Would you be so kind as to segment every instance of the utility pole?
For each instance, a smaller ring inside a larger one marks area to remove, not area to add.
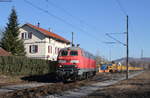
[[[110,56],[109,60],[111,61],[111,48],[110,46],[109,52],[109,56]]]
[[[143,48],[141,51],[141,60],[143,57]]]
[[[72,46],[75,46],[73,44],[74,36],[74,32],[72,32]]]
[[[128,27],[128,14],[126,17],[126,33],[106,33],[107,36],[116,41],[116,42],[105,42],[108,43],[114,43],[118,42],[117,43],[123,44],[122,45],[126,46],[126,79],[128,79],[128,73],[129,69],[128,71],[129,57],[129,44],[128,46],[129,40]],[[111,34],[126,34],[126,43],[127,44],[123,43],[110,35]]]
[[[127,28],[126,35],[126,79],[128,79],[128,70],[129,58],[129,49],[128,44],[129,40],[128,36],[129,38],[128,33],[128,15],[125,17],[127,17],[127,21],[126,30]]]
[[[143,67],[144,70],[143,58],[143,48],[141,51],[141,64],[142,62],[141,67]]]

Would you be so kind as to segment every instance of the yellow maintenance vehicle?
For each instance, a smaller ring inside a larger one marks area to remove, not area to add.
[[[113,63],[115,64],[102,64],[100,68],[100,71],[98,72],[121,72],[126,71],[127,67],[125,65],[117,64]],[[134,67],[129,65],[128,70],[130,71],[134,71],[143,70],[143,67]]]

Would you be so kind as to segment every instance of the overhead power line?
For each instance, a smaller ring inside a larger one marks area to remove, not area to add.
[[[126,44],[120,41],[113,37],[108,33],[105,34],[110,38],[123,45],[126,46]],[[110,42],[111,43],[116,43],[114,42]],[[116,34],[115,32],[114,34]],[[113,33],[112,32],[112,34],[113,34]],[[109,42],[108,42],[108,43],[109,43]]]
[[[120,2],[119,0],[115,0],[117,3],[120,9],[125,16],[127,15],[127,14],[124,8]]]
[[[105,33],[108,34],[116,34],[114,35],[122,34],[126,34],[126,32],[122,33]]]
[[[55,15],[44,9],[38,6],[27,0],[24,0],[26,3],[39,10],[45,13],[58,20],[62,22],[75,29],[83,32],[83,34],[84,32],[86,36],[87,35],[89,37],[93,37],[93,39],[95,39],[97,41],[100,39],[95,36],[87,32],[81,28],[77,27],[78,26],[71,24],[73,23],[68,22],[64,19]]]
[[[126,25],[126,45],[125,43],[126,49],[126,79],[128,79],[128,70],[129,72],[128,67],[129,63],[128,65],[129,61],[129,38],[128,25],[129,22],[128,15],[124,9],[119,1],[120,0],[115,0],[118,4],[120,8],[120,10],[124,13],[126,17],[126,22],[127,20]],[[115,39],[114,38],[114,40],[115,40]],[[117,41],[117,40],[116,39],[116,41]]]
[[[46,2],[49,2],[47,3],[58,9],[61,11],[62,11],[68,15],[69,16],[78,21],[79,21],[79,22],[84,24],[90,28],[92,28],[94,31],[96,28],[96,27],[92,25],[87,23],[87,22],[76,16],[75,16],[72,14],[67,10],[61,6],[56,4],[57,3],[52,2],[52,0],[46,0]]]
[[[0,2],[12,2],[12,0],[0,0]]]
[[[72,27],[73,28],[78,29],[80,29],[76,27],[72,24],[61,18],[53,14],[46,10],[42,8],[37,6],[38,5],[35,5],[29,1],[28,0],[24,0],[26,3],[39,10],[51,16],[52,17],[53,17],[58,20]]]

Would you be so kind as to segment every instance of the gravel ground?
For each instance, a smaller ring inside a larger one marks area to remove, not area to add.
[[[102,78],[98,77],[98,76],[93,79],[95,82],[90,83],[92,82],[89,83],[89,84],[82,87],[78,88],[63,92],[63,94],[59,95],[61,94],[54,95],[53,96],[59,98],[79,98],[85,96],[86,96],[91,93],[99,89],[105,89],[103,88],[117,83],[120,81],[125,79],[125,74],[123,73],[107,73],[107,76],[110,76],[109,79],[105,77],[100,77]],[[143,72],[138,72],[134,73],[130,73],[129,75],[129,78],[131,78],[138,75],[142,73]],[[47,97],[43,97],[45,98],[49,97],[49,96],[45,96]],[[51,96],[53,95],[51,95],[49,95]]]
[[[91,94],[90,94],[87,96],[83,98],[150,98],[150,71],[147,71],[142,74],[128,80],[124,80],[114,85],[107,87],[103,88],[105,89],[100,89]]]
[[[0,88],[3,86],[13,85],[18,84],[28,83],[26,81],[20,80],[22,79],[20,78],[24,76],[15,76],[5,75],[0,74]]]
[[[121,77],[125,77],[125,74],[123,73],[99,73],[94,77],[88,80],[79,81],[75,82],[65,83],[66,84],[59,82],[53,83],[53,82],[50,84],[46,84],[47,80],[51,81],[52,79],[49,78],[49,75],[45,76],[48,78],[45,80],[43,79],[43,75],[39,80],[39,77],[34,78],[32,77],[27,77],[27,80],[33,81],[37,80],[41,82],[44,80],[45,84],[46,85],[38,85],[36,88],[36,85],[32,87],[28,87],[30,84],[24,85],[28,88],[25,88],[22,84],[21,89],[19,85],[15,85],[5,86],[7,90],[7,88],[13,89],[14,90],[6,93],[0,93],[0,98],[44,98],[42,97],[49,98],[53,98],[53,96],[60,97],[66,96],[65,95],[64,91],[71,91],[69,92],[76,91],[74,92],[79,91],[79,89],[83,88],[83,90],[84,92],[84,89],[88,89],[87,87],[91,86],[91,87],[96,87],[95,84],[104,85],[114,83],[112,82],[114,81],[118,81]],[[99,88],[94,89],[94,91],[98,89]],[[92,93],[93,91],[91,92],[89,89],[90,92],[88,93]],[[88,94],[86,91],[86,94],[84,96]],[[0,88],[3,89],[3,86]],[[101,83],[104,82],[105,80],[105,83]],[[92,86],[93,84],[95,86]],[[19,87],[18,89],[16,88]],[[132,72],[131,74],[133,74]],[[113,81],[111,81],[112,79]],[[114,82],[116,83],[118,82]],[[94,88],[90,88],[92,89]],[[82,97],[81,95],[80,97]],[[13,88],[10,88],[11,87]]]
[[[39,86],[36,82],[35,85],[38,87],[34,87],[30,85],[30,83],[20,86],[22,85],[12,85],[6,86],[6,85],[1,87],[0,90],[1,88],[2,93],[0,93],[0,98],[2,97],[7,98],[36,98],[41,96],[45,96],[51,94],[62,94],[64,91],[76,88],[80,88],[82,86],[88,85],[90,84],[99,80],[99,81],[103,81],[107,79],[107,80],[111,78],[111,74],[107,74],[103,73],[99,74],[92,78],[92,79],[80,81],[74,82],[65,83],[65,84],[61,82],[52,83],[48,85],[46,82],[45,84],[47,84],[47,85]],[[41,80],[42,82],[43,83],[43,80],[38,78],[39,77],[34,77],[34,80],[33,77],[29,77],[28,80],[32,81],[36,80],[40,81],[39,84],[41,84]],[[46,81],[44,81],[45,82],[48,80],[46,78]],[[13,90],[14,91],[9,91],[9,90]],[[31,84],[33,85],[35,84],[33,83]],[[5,92],[3,92],[4,90],[5,88]],[[49,82],[51,79],[49,80],[48,78]],[[42,77],[43,79],[43,76]],[[96,81],[95,80],[96,78]]]

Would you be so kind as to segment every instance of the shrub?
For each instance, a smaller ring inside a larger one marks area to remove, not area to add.
[[[39,59],[33,59],[25,57],[17,56],[0,56],[0,73],[4,74],[15,75],[40,75],[48,73],[55,72],[56,68],[56,66],[57,62],[48,61]]]

